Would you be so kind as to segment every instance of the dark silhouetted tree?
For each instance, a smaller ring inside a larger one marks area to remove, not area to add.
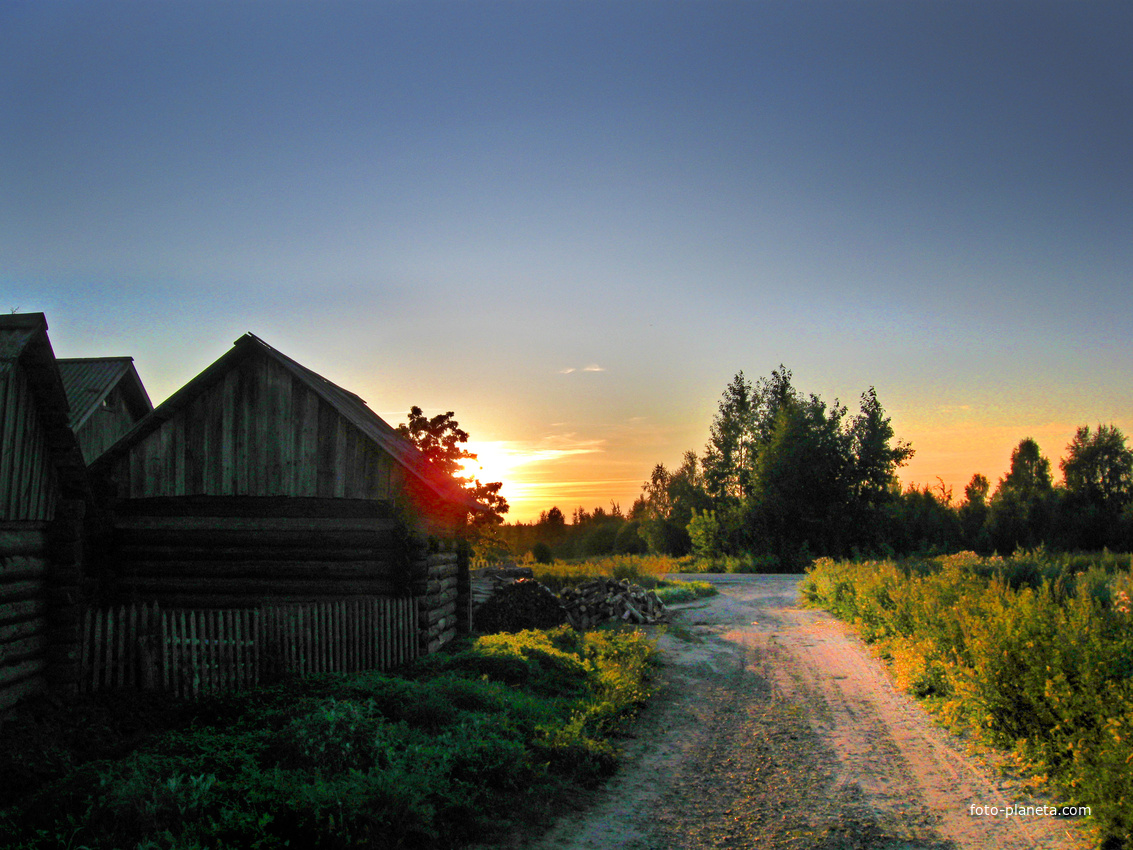
[[[1079,427],[1067,448],[1066,454],[1060,465],[1063,473],[1065,493],[1060,509],[1061,544],[1066,548],[1099,549],[1104,547],[1123,548],[1128,545],[1125,513],[1133,501],[1133,452],[1126,446],[1126,438],[1116,426],[1099,425],[1094,432],[1087,426]]]
[[[991,550],[991,542],[986,525],[988,514],[988,497],[990,489],[990,483],[984,475],[976,472],[965,488],[965,498],[958,511],[963,535],[964,545],[977,552],[986,553]]]
[[[1046,543],[1051,535],[1053,518],[1054,496],[1049,459],[1042,455],[1037,442],[1031,438],[1024,438],[1012,453],[1010,469],[1005,477],[1001,479],[989,506],[987,526],[994,549],[1002,554],[1009,554],[1019,548],[1030,549]]]
[[[474,499],[490,510],[474,514],[471,527],[476,534],[483,535],[503,521],[503,515],[509,511],[508,501],[500,494],[503,482],[482,483],[474,477],[465,474],[462,461],[476,459],[476,455],[462,447],[469,439],[468,433],[460,428],[452,410],[428,419],[420,407],[412,406],[409,412],[408,422],[399,425],[396,431],[420,450],[429,466],[435,473],[452,479]]]

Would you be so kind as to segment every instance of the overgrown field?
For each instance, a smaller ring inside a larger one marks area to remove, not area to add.
[[[1063,805],[1088,805],[1101,836],[1115,846],[1133,847],[1133,596],[1131,556],[1055,556],[1039,552],[1004,558],[982,558],[970,553],[906,562],[816,562],[802,585],[804,596],[854,625],[890,661],[900,684],[927,703],[946,722],[973,735],[976,741],[1009,751],[1014,762]]]
[[[611,772],[616,764],[615,739],[650,694],[653,645],[641,631],[609,630],[581,633],[562,628],[482,637],[453,652],[430,656],[398,675],[378,673],[313,677],[191,705],[152,700],[150,713],[139,707],[142,697],[87,708],[86,717],[42,707],[5,725],[0,807],[0,846],[14,850],[138,848],[144,850],[304,847],[444,848],[497,838],[513,827],[528,828],[553,814],[556,806]]]
[[[715,588],[706,582],[682,580],[667,580],[661,577],[667,574],[705,572],[690,568],[695,564],[691,558],[676,558],[668,556],[614,555],[582,560],[562,561],[546,564],[531,561],[525,564],[533,569],[536,580],[558,593],[565,589],[599,578],[612,578],[619,581],[624,579],[647,589],[653,589],[665,604],[689,601],[695,598],[717,594]]]

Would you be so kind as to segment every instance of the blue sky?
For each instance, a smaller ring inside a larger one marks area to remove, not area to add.
[[[488,478],[503,477],[518,520],[551,506],[629,504],[653,465],[703,447],[717,400],[737,370],[755,378],[785,363],[800,389],[850,404],[871,385],[917,454],[903,478],[926,484],[940,476],[959,493],[973,472],[1002,476],[1014,444],[1033,435],[1056,463],[1077,424],[1113,422],[1133,434],[1133,50],[1133,5],[1114,2],[545,2],[0,3],[0,310],[45,311],[59,356],[131,354],[155,401],[162,400],[249,331],[361,396],[395,425],[414,403],[433,413],[451,409],[480,445]]]

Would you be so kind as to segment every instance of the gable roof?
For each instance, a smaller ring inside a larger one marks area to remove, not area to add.
[[[82,454],[70,424],[70,409],[55,356],[47,334],[48,324],[43,313],[0,314],[0,376],[19,367],[24,373],[46,436],[46,442],[56,469],[63,496],[90,500],[90,489]]]
[[[135,419],[140,419],[152,410],[153,406],[134,366],[132,357],[114,357],[110,358],[70,358],[58,359],[57,363],[70,408],[71,427],[77,431],[116,387],[122,386],[124,401]]]
[[[281,353],[250,332],[235,341],[231,349],[152,411],[92,464],[92,469],[106,467],[144,437],[158,428],[248,357],[259,355],[269,357],[320,397],[363,434],[388,454],[416,480],[442,501],[460,505],[470,512],[482,512],[488,509],[474,500],[450,478],[439,476],[430,469],[422,453],[373,411],[361,397],[339,386]]]

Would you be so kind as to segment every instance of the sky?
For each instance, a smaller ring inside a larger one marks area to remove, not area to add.
[[[900,475],[905,485],[944,484],[958,497],[976,471],[997,482],[1021,438],[1035,437],[1055,468],[1078,425],[1115,424],[1133,436],[1133,9],[1129,2],[943,2],[896,0],[415,2],[29,2],[0,0],[0,311],[45,312],[58,357],[131,355],[154,403],[164,400],[248,332],[360,396],[394,426],[417,404],[430,414],[452,410],[480,456],[483,480],[503,480],[512,520],[529,521],[550,507],[630,506],[656,463],[676,467],[687,449],[702,453],[721,393],[739,370],[753,381],[784,364],[798,389],[850,407],[873,385],[896,431],[917,453]]]

